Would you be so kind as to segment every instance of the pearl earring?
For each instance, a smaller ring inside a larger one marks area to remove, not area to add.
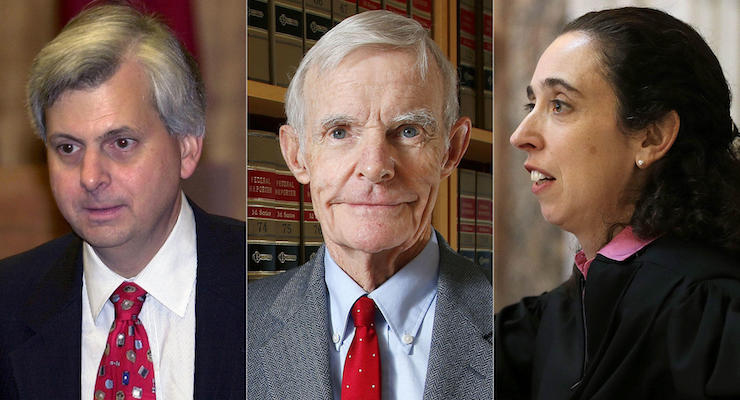
[[[637,166],[640,168],[644,167],[645,163],[644,160],[640,160],[642,159],[638,160],[637,161]]]

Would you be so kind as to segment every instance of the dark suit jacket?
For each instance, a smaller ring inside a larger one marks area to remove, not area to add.
[[[82,241],[72,233],[24,253],[0,261],[0,399],[80,399],[82,291]],[[245,309],[245,228],[243,222],[207,214],[191,202],[196,222],[197,252],[195,366],[194,393],[196,399],[245,399]]]
[[[330,380],[329,348],[332,344],[329,330],[328,291],[324,279],[323,245],[312,261],[294,270],[250,284],[248,290],[248,398],[261,400],[332,399],[332,390]],[[436,309],[424,395],[424,399],[492,399],[492,285],[480,268],[450,249],[439,234],[440,264]]]

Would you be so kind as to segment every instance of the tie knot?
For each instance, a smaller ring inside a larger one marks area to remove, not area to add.
[[[142,306],[147,294],[147,292],[133,282],[123,282],[114,292],[110,298],[111,302],[114,304],[115,310],[116,320],[125,320],[136,319],[141,310]]]
[[[362,296],[355,302],[352,308],[352,315],[355,327],[364,327],[371,326],[371,324],[374,324],[375,308],[375,304],[373,300],[366,296]]]

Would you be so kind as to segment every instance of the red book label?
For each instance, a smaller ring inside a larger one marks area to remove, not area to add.
[[[359,0],[358,2],[358,6],[363,9],[372,10],[377,10],[381,9],[381,4],[379,1],[367,0]]]
[[[275,208],[275,219],[282,220],[299,221],[299,211],[294,209]]]
[[[488,38],[492,38],[493,32],[493,20],[492,15],[488,13],[484,13],[484,19],[483,17],[484,25],[484,37]]]
[[[460,45],[464,47],[469,48],[474,50],[475,48],[475,39],[464,36],[460,36]]]
[[[469,34],[475,36],[475,15],[473,11],[469,9],[461,7],[460,10],[460,30]]]
[[[269,218],[271,219],[275,217],[275,210],[273,207],[257,206],[248,206],[248,218]]]
[[[473,224],[459,223],[458,226],[459,231],[463,233],[474,233],[475,231],[475,227]]]
[[[415,10],[431,14],[432,10],[432,4],[431,0],[412,0],[412,6]]]
[[[314,212],[309,210],[304,210],[304,214],[303,212],[304,217],[304,221],[309,222],[317,222],[317,220]]]
[[[255,199],[259,198],[264,199],[274,199],[274,192],[273,188],[274,176],[273,172],[254,170],[248,170],[248,199]]]
[[[475,219],[476,206],[475,205],[475,199],[468,197],[464,197],[460,196],[459,206],[460,218],[469,219]]]

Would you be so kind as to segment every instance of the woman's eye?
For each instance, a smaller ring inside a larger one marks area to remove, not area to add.
[[[558,113],[562,113],[567,106],[565,103],[560,100],[554,99],[556,100],[552,100],[551,105],[552,103],[552,111],[557,114]]]
[[[401,135],[406,138],[411,138],[415,137],[419,135],[419,129],[413,126],[404,126],[401,130]]]
[[[529,102],[531,103],[526,103],[523,107],[526,112],[530,112],[534,109],[535,105],[533,102]]]
[[[331,131],[331,137],[334,139],[343,139],[345,138],[347,134],[345,129],[339,128],[338,128]]]

